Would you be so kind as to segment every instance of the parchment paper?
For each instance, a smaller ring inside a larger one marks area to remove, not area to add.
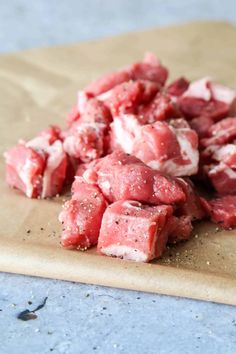
[[[76,92],[88,82],[103,73],[126,64],[141,57],[146,50],[154,51],[171,70],[170,75],[171,80],[183,74],[191,80],[208,74],[218,81],[236,88],[236,28],[226,23],[194,23],[130,34],[98,41],[46,49],[37,49],[0,57],[0,147],[1,153],[21,138],[30,138],[50,123],[64,124],[63,119],[70,108],[76,101]],[[187,297],[236,305],[236,231],[227,232],[223,231],[217,232],[216,226],[209,223],[202,223],[197,226],[190,241],[168,249],[163,260],[150,264],[138,264],[97,255],[95,248],[87,252],[68,251],[61,248],[59,244],[60,226],[57,220],[63,197],[52,200],[29,200],[16,191],[8,189],[4,181],[4,165],[1,157],[0,170],[0,190],[1,198],[0,221],[0,270],[10,272],[62,279]]]

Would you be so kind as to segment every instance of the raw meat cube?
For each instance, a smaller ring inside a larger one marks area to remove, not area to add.
[[[127,67],[115,72],[107,74],[91,83],[85,88],[85,92],[93,96],[97,96],[111,90],[118,85],[131,80],[147,80],[152,81],[163,86],[168,76],[168,70],[163,66],[153,53],[147,53],[144,57],[143,61],[137,62]]]
[[[235,107],[236,95],[235,91],[229,88],[211,82],[210,78],[204,78],[191,83],[189,87],[180,98],[178,101],[182,112],[188,118],[192,118],[200,116],[208,116],[216,121],[226,117],[231,113],[232,114]]]
[[[41,195],[42,189],[42,178],[46,163],[46,155],[42,152],[38,152],[31,148],[27,147],[23,144],[18,144],[5,153],[6,165],[6,181],[9,186],[16,188],[22,191],[27,197],[32,198],[36,198]]]
[[[189,81],[184,78],[185,77],[181,77],[179,78],[170,84],[167,88],[167,93],[171,96],[178,97],[180,96],[188,89],[189,85]]]
[[[198,169],[199,156],[198,147],[198,137],[195,131],[190,128],[183,119],[170,121],[170,124],[163,122],[157,122],[151,125],[145,125],[140,128],[138,139],[136,139],[133,145],[133,154],[149,166],[155,169],[173,176],[188,176],[197,173]],[[183,127],[180,126],[181,123]]]
[[[198,98],[181,96],[178,101],[178,104],[181,111],[185,117],[185,118],[190,119],[201,116],[207,116],[211,118],[215,121],[221,120],[229,115],[230,108],[229,105],[223,102],[214,100],[208,101]]]
[[[199,137],[200,138],[204,138],[208,136],[210,128],[214,123],[213,119],[210,117],[206,116],[202,116],[192,119],[189,123],[190,127],[196,131]]]
[[[98,251],[105,255],[119,257],[127,260],[147,262],[162,255],[166,246],[168,235],[168,222],[173,210],[171,206],[164,205],[151,207],[146,205],[143,205],[136,201],[127,200],[123,201],[118,201],[110,205],[106,210],[103,216],[98,242]]]
[[[133,148],[136,138],[139,139],[140,135],[140,129],[142,125],[138,116],[131,114],[120,114],[114,118],[113,122],[111,125],[111,149],[114,150],[120,148],[125,152],[131,154],[133,153]]]
[[[116,151],[111,154],[101,159],[100,160],[91,171],[87,170],[83,177],[90,183],[97,183],[105,197],[111,202],[123,199],[130,199],[139,201],[144,203],[148,203],[156,205],[161,204],[170,204],[183,202],[187,199],[182,189],[175,180],[158,171],[156,171],[146,165],[138,159],[121,151]]]
[[[216,123],[209,128],[209,137],[207,138],[201,139],[201,144],[206,147],[210,146],[211,145],[222,145],[226,143],[230,143],[232,141],[236,138],[236,117],[232,118],[230,118],[232,117],[221,120],[220,122]]]
[[[220,195],[235,194],[236,192],[236,170],[227,165],[223,162],[219,162],[221,163],[217,163],[209,165],[204,166],[203,168],[205,172],[215,189],[218,193]]]
[[[108,108],[104,105],[104,103],[100,101],[95,98],[93,98],[89,100],[84,108],[83,113],[81,113],[81,120],[82,122],[101,123],[105,124],[108,127],[111,121],[112,121],[112,117],[110,112]]]
[[[108,128],[111,121],[112,121],[112,117],[110,112],[108,108],[104,104],[104,103],[100,101],[95,98],[91,98],[82,91],[79,91],[78,98],[77,106],[75,106],[69,114],[66,119],[67,125],[72,126],[76,121],[82,122],[101,123],[105,124]]]
[[[67,157],[65,151],[64,151],[62,142],[59,139],[50,144],[50,136],[40,136],[40,135],[26,143],[26,146],[31,148],[35,150],[43,151],[47,156],[46,165],[43,173],[42,188],[41,198],[45,198],[55,196],[61,192],[66,175],[67,163]]]
[[[153,53],[147,53],[144,57],[143,61],[135,63],[130,66],[130,69],[132,73],[132,78],[135,80],[141,79],[142,80],[148,80],[159,83],[162,87],[165,83],[167,79],[168,75],[168,70],[163,66],[162,66],[160,62]]]
[[[176,106],[171,98],[172,97],[167,94],[162,93],[158,93],[150,103],[146,105],[143,105],[139,108],[138,113],[139,116],[142,120],[144,124],[151,123],[153,123],[157,121],[161,121],[180,116]]]
[[[103,214],[108,204],[97,186],[87,183],[80,177],[76,177],[72,187],[72,199],[68,201],[64,204],[63,209],[59,216],[59,220],[63,225],[63,230],[61,240],[62,246],[68,248],[78,248],[76,249],[84,250],[96,244],[97,242],[102,219]]]
[[[202,201],[190,179],[186,178],[185,179],[181,178],[176,179],[185,193],[186,197],[186,201],[178,206],[175,212],[175,215],[180,217],[182,216],[186,216],[190,217],[190,221],[199,220],[203,219],[206,215],[203,205],[202,206]]]
[[[193,228],[191,220],[191,216],[186,216],[184,215],[179,217],[173,216],[170,218],[168,224],[169,224],[169,228],[168,243],[172,243],[173,244],[181,241],[185,241],[189,239],[191,235]]]
[[[97,96],[112,89],[116,86],[131,79],[132,79],[132,74],[130,70],[128,69],[121,69],[121,70],[110,73],[94,81],[86,86],[85,91],[87,93],[93,96]]]
[[[105,105],[109,108],[113,116],[115,116],[120,113],[136,113],[138,105],[144,104],[150,102],[157,92],[159,91],[160,87],[157,83],[149,81],[140,80],[134,81],[125,82],[115,87],[111,90],[97,97],[99,100],[103,101]]]
[[[223,162],[227,165],[234,169],[235,168],[236,170],[236,145],[234,144],[225,144],[227,145],[219,146],[218,149],[215,148],[212,154],[211,158],[215,160],[216,161]]]
[[[98,158],[103,155],[105,147],[105,142],[104,142],[106,127],[103,123],[89,123],[83,122],[79,120],[79,121],[73,124],[69,130],[65,133],[65,137],[63,145],[66,153],[70,156],[78,159],[81,161],[86,163]]]
[[[227,196],[219,198],[214,199],[207,201],[208,207],[209,212],[211,217],[211,220],[216,223],[220,223],[223,228],[228,229],[233,227],[236,226],[236,196],[232,195],[227,195]]]
[[[6,177],[7,183],[11,186],[19,189],[30,198],[42,197],[41,198],[51,197],[61,192],[63,184],[65,180],[67,164],[67,159],[61,140],[55,140],[55,136],[56,132],[53,127],[39,134],[39,136],[27,142],[27,143],[23,141],[15,147],[5,153],[6,163]]]

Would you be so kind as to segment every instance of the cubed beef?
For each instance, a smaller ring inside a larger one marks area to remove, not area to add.
[[[72,187],[72,199],[68,201],[64,204],[63,209],[59,216],[59,220],[63,225],[63,229],[61,241],[62,246],[68,248],[76,248],[82,250],[84,250],[96,244],[97,242],[102,219],[103,214],[108,204],[97,186],[87,183],[80,177],[76,177]]]
[[[166,92],[171,96],[178,97],[180,96],[188,89],[189,85],[189,81],[184,78],[185,77],[181,77],[177,79],[168,86]]]
[[[14,188],[21,190],[27,197],[32,198],[36,198],[40,196],[42,192],[42,185],[43,173],[45,169],[46,163],[46,156],[43,152],[39,152],[29,147],[27,147],[23,144],[19,144],[9,150],[5,153],[6,165],[6,181],[8,185]]]
[[[140,134],[140,130],[142,123],[137,115],[130,114],[120,114],[115,117],[111,125],[111,146],[112,150],[120,148],[125,152],[131,154],[133,153],[133,147],[136,139],[139,139]]]
[[[174,244],[179,242],[188,240],[190,238],[193,228],[192,223],[191,216],[188,216],[185,215],[177,217],[175,216],[171,216],[168,223],[169,230],[168,235],[168,243]]]
[[[219,146],[217,149],[216,147],[212,153],[212,154],[211,158],[215,160],[216,161],[223,162],[227,165],[234,169],[236,169],[236,145],[234,144],[225,144],[227,145]]]
[[[29,197],[34,198],[40,197],[42,198],[51,197],[61,192],[66,175],[67,159],[61,140],[56,140],[56,135],[59,132],[53,128],[51,128],[39,134],[39,136],[27,142],[22,142],[5,153],[6,163],[6,179],[8,184],[13,187],[19,189]]]
[[[162,255],[165,249],[168,237],[168,221],[172,214],[172,207],[164,205],[151,207],[140,203],[136,201],[124,200],[126,201],[118,201],[110,205],[106,210],[103,216],[101,228],[98,243],[98,251],[105,255],[119,257],[127,260],[147,262]]]
[[[228,195],[223,197],[210,200],[207,202],[208,206],[208,208],[211,218],[212,222],[219,223],[223,228],[228,229],[233,227],[236,226],[236,196],[234,195]]]
[[[203,219],[206,215],[204,208],[202,204],[202,201],[190,179],[186,178],[185,179],[181,178],[177,178],[179,179],[176,179],[185,193],[186,197],[186,201],[178,206],[175,212],[175,215],[181,217],[181,216],[185,216],[190,217],[190,221],[199,220]]]
[[[188,176],[196,173],[198,169],[199,156],[198,147],[198,137],[195,131],[190,128],[185,121],[181,120],[173,120],[173,124],[164,122],[157,122],[151,125],[145,125],[140,128],[138,139],[135,140],[133,146],[133,154],[149,166],[157,170],[159,170],[173,176]],[[179,121],[179,125],[183,121],[184,125],[183,128],[176,125]]]
[[[205,147],[207,147],[213,145],[221,145],[232,142],[236,137],[236,117],[232,118],[230,118],[232,117],[221,120],[221,121],[216,123],[209,128],[209,137],[201,139],[201,145]]]
[[[177,117],[179,117],[179,112],[175,104],[171,98],[171,96],[165,93],[158,93],[150,103],[139,107],[138,114],[140,118],[143,122],[145,124],[149,123],[153,123],[157,121],[161,121]]]
[[[178,102],[180,108],[185,117],[189,119],[200,116],[206,116],[210,117],[215,121],[217,121],[228,116],[228,115],[233,113],[235,105],[235,91],[229,88],[211,82],[210,78],[205,78],[198,80],[191,83],[188,88],[179,99]]]
[[[157,83],[149,81],[139,80],[135,81],[131,81],[125,82],[115,87],[111,90],[97,97],[101,101],[109,108],[113,116],[115,116],[120,113],[137,113],[139,105],[145,104],[150,102],[157,92],[159,91],[160,87]]]
[[[112,89],[116,86],[124,82],[128,81],[132,79],[132,74],[130,70],[128,69],[121,69],[121,70],[110,73],[109,73],[94,81],[89,84],[85,87],[85,92],[91,95],[96,96],[97,96]]]
[[[93,183],[97,183],[106,198],[111,202],[123,199],[130,199],[139,201],[144,203],[157,204],[170,204],[182,202],[186,199],[185,194],[182,189],[174,179],[158,171],[154,170],[146,165],[136,157],[126,154],[121,151],[115,151],[115,152],[101,159],[90,172],[88,169],[84,175],[87,180]]]
[[[63,142],[64,149],[69,156],[79,159],[81,161],[86,163],[98,158],[103,155],[105,148],[105,136],[106,126],[102,123],[89,123],[83,122],[79,120],[72,125],[69,130],[64,133],[65,135],[64,144]]]
[[[190,127],[196,131],[199,137],[200,138],[204,138],[208,136],[209,135],[209,131],[214,122],[212,118],[207,116],[200,116],[202,117],[197,117],[193,119],[189,122]]]
[[[234,169],[227,165],[222,161],[223,162],[216,163],[212,163],[214,164],[204,166],[203,169],[211,182],[215,189],[218,193],[220,195],[235,194],[236,192],[236,169]]]
[[[131,72],[132,72],[132,78],[135,80],[141,79],[142,80],[147,80],[152,81],[158,83],[163,86],[165,83],[168,77],[168,71],[160,62],[153,53],[147,53],[144,57],[143,61],[137,62],[133,64],[129,67]]]

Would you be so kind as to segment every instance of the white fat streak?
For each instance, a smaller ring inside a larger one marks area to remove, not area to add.
[[[77,154],[76,143],[77,140],[75,136],[71,135],[67,137],[66,137],[63,143],[64,151],[68,153],[69,157],[70,156],[76,157]]]
[[[147,255],[139,250],[128,246],[126,246],[114,244],[107,247],[101,248],[101,252],[106,255],[109,256],[113,256],[125,259],[125,260],[129,260],[137,262],[147,262],[149,259],[148,255]]]
[[[215,150],[213,154],[213,158],[218,161],[224,160],[231,155],[232,155],[236,154],[236,145],[232,144],[228,144],[224,146],[223,146],[220,148]]]
[[[212,94],[212,97],[216,100],[224,102],[227,104],[231,105],[234,101],[236,98],[236,91],[232,89],[219,84],[211,83],[210,86]]]
[[[31,172],[33,161],[28,158],[27,158],[25,163],[22,169],[19,171],[19,175],[24,184],[26,188],[26,192],[25,192],[27,197],[31,198],[33,193],[33,186],[31,180]]]
[[[88,95],[83,91],[78,91],[77,100],[77,108],[80,114],[83,114],[87,103],[89,99]]]
[[[111,89],[101,94],[96,97],[98,100],[103,102],[111,98],[113,91],[113,89]]]
[[[114,139],[116,144],[120,145],[124,152],[131,154],[133,152],[133,148],[135,140],[135,139],[139,137],[140,133],[140,129],[141,125],[139,123],[137,119],[134,115],[127,114],[127,115],[123,114],[125,115],[115,117],[113,123],[111,124],[111,128],[113,133]]]
[[[142,204],[137,201],[127,201],[127,200],[123,202],[122,205],[123,207],[131,209],[138,209],[139,209],[139,211],[142,206]]]
[[[191,161],[189,164],[183,165],[175,163],[175,158],[164,161],[152,160],[147,163],[147,165],[156,170],[162,171],[172,176],[189,176],[197,173],[199,160],[199,154],[198,149],[194,149],[191,144],[183,133],[183,132],[188,130],[188,128],[177,129],[170,127],[174,132],[178,141],[180,148],[181,155],[183,159],[187,159]]]
[[[208,175],[211,176],[216,174],[220,172],[224,172],[229,178],[230,179],[235,179],[236,181],[236,171],[233,170],[233,169],[226,165],[222,162],[220,164],[215,166],[209,170]]]
[[[211,99],[211,90],[206,86],[211,82],[211,78],[209,77],[205,77],[203,78],[195,81],[190,84],[188,89],[186,90],[182,96],[183,97],[191,97],[203,99],[203,100],[208,101]]]
[[[43,181],[42,198],[44,198],[50,195],[50,190],[52,182],[51,177],[52,174],[55,170],[60,164],[65,157],[65,153],[63,149],[63,146],[61,141],[57,140],[51,145],[47,148],[47,152],[49,155],[43,177]]]
[[[105,128],[105,124],[104,123],[92,122],[85,122],[75,126],[77,127],[73,130],[76,132],[81,133],[86,133],[87,131],[87,129],[91,129],[95,130],[96,133],[98,133],[102,130],[101,129]],[[72,129],[72,133],[73,135],[73,131]]]
[[[197,173],[198,169],[199,157],[199,153],[198,149],[194,149],[191,144],[191,143],[187,138],[183,132],[188,131],[188,128],[184,129],[175,129],[176,137],[178,141],[183,159],[188,159],[192,162],[190,164],[181,166],[179,167],[182,172],[179,171],[178,175],[175,176],[184,176],[184,175],[188,176]]]
[[[102,189],[103,190],[107,191],[108,194],[111,188],[111,186],[109,182],[110,181],[102,181],[104,182],[100,182],[100,185]],[[86,180],[86,175],[85,178]]]

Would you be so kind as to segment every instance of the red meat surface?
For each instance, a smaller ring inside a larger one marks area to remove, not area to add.
[[[177,117],[179,116],[179,112],[175,104],[171,98],[168,94],[158,93],[154,98],[149,104],[140,106],[139,111],[138,109],[138,114],[140,118],[143,122],[145,124],[149,123],[153,123],[157,121],[161,121]]]
[[[227,165],[231,167],[236,169],[236,145],[234,144],[225,144],[227,145],[220,146],[217,148],[215,148],[212,154],[211,158],[216,161],[223,162]]]
[[[39,134],[39,136],[26,143],[22,141],[21,144],[19,144],[5,153],[6,163],[6,177],[7,183],[11,186],[21,190],[24,193],[30,198],[35,198],[39,197],[44,198],[51,197],[61,192],[63,184],[65,180],[67,164],[67,158],[60,140],[55,140],[56,129],[51,128]]]
[[[168,237],[168,222],[173,210],[171,206],[164,205],[151,207],[132,200],[127,200],[123,201],[118,201],[110,205],[106,210],[103,216],[101,228],[98,241],[98,251],[103,254],[111,256],[119,257],[123,259],[142,262],[147,262],[155,258],[161,257],[165,249]]]
[[[230,118],[232,117],[221,120],[221,121],[216,123],[209,128],[209,137],[207,138],[201,139],[201,144],[206,147],[213,145],[221,145],[232,142],[236,137],[236,117],[232,118]]]
[[[19,144],[9,150],[5,153],[6,165],[6,181],[8,185],[14,188],[21,190],[27,197],[32,198],[36,198],[41,195],[42,189],[42,183],[43,173],[45,168],[46,162],[46,157],[44,153],[38,152],[31,148],[27,147],[23,144]]]
[[[195,131],[190,128],[184,120],[174,120],[170,124],[163,122],[157,122],[151,125],[145,125],[139,129],[138,137],[134,142],[132,152],[133,154],[149,166],[157,170],[159,170],[172,176],[188,176],[194,174],[198,171],[199,154],[198,149],[198,137]]]
[[[144,57],[143,61],[132,64],[129,68],[132,73],[132,79],[137,80],[139,79],[152,81],[158,83],[163,86],[165,83],[168,77],[168,71],[160,62],[153,53],[147,53]]]
[[[205,210],[202,204],[202,201],[197,192],[193,184],[190,179],[186,178],[185,179],[181,178],[176,179],[185,193],[186,197],[186,201],[178,206],[175,212],[175,215],[180,217],[182,216],[186,216],[190,218],[190,221],[199,220],[203,219],[206,215]]]
[[[167,88],[167,93],[171,96],[178,97],[180,96],[188,89],[189,85],[189,81],[184,78],[185,77],[180,77],[170,84]]]
[[[236,194],[236,169],[234,169],[227,165],[223,162],[218,162],[220,163],[216,163],[209,165],[204,166],[203,168],[205,172],[215,189],[219,195]]]
[[[235,104],[236,96],[235,91],[229,88],[211,82],[210,78],[204,78],[199,80],[198,80],[191,83],[188,88],[178,100],[179,106],[182,112],[186,118],[191,119],[195,117],[202,116],[207,116],[211,118],[215,121],[217,121],[228,116],[228,115],[233,113],[235,109]]]
[[[212,222],[219,223],[223,228],[228,229],[233,227],[236,226],[236,196],[232,195],[228,195],[223,197],[214,199],[208,201],[208,208],[211,218]]]
[[[95,123],[102,123],[104,124],[108,127],[111,121],[112,121],[112,117],[110,112],[108,108],[104,105],[104,103],[100,101],[95,98],[91,98],[87,103],[84,108],[83,113],[81,113],[81,116],[80,121],[84,122]]]
[[[120,113],[136,113],[138,109],[138,106],[142,104],[149,103],[155,95],[160,89],[160,85],[154,82],[141,80],[131,81],[125,82],[115,87],[111,90],[97,97],[99,100],[104,102],[104,103],[110,110],[113,116],[115,116]]]
[[[158,171],[156,171],[146,165],[136,157],[126,154],[121,151],[115,151],[115,152],[101,159],[100,160],[91,171],[87,170],[84,176],[88,182],[97,183],[105,197],[111,202],[123,199],[141,201],[139,202],[154,204],[171,204],[185,201],[186,197],[182,189],[174,179]]]
[[[199,138],[204,138],[208,136],[209,135],[209,131],[214,122],[212,118],[207,116],[203,116],[192,119],[189,123],[190,127],[195,130],[198,135]]]
[[[85,87],[85,92],[93,96],[97,96],[112,89],[116,86],[124,82],[128,81],[132,79],[132,74],[130,70],[128,69],[121,69],[121,70],[113,72],[114,73],[109,73],[98,79],[92,82]]]
[[[97,186],[87,183],[80,177],[77,176],[72,186],[72,199],[68,201],[64,204],[63,209],[59,216],[59,220],[63,225],[63,230],[61,240],[62,246],[68,248],[76,248],[82,250],[84,250],[92,246],[97,244],[97,242],[103,214],[106,208],[107,204],[105,199]]]
[[[191,216],[188,216],[184,215],[182,216],[178,216],[180,217],[173,216],[169,219],[168,226],[169,228],[168,243],[174,244],[179,242],[188,240],[190,238],[193,228],[191,220]]]
[[[84,122],[80,120],[77,122],[75,122],[65,134],[65,137],[63,145],[65,151],[69,156],[80,160],[81,161],[86,163],[98,158],[103,155],[105,148],[105,136],[106,126],[102,123]]]

